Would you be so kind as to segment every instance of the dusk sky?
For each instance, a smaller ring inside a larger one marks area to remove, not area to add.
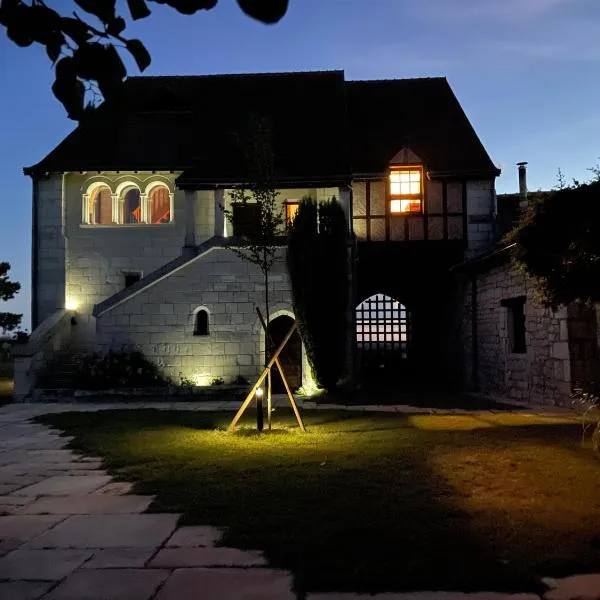
[[[596,0],[291,0],[288,15],[276,26],[266,26],[243,15],[234,0],[220,0],[217,9],[190,17],[181,15],[169,8],[152,5],[152,16],[128,27],[127,36],[143,39],[152,55],[152,64],[145,75],[344,69],[347,79],[366,79],[446,76],[495,164],[503,170],[496,187],[499,193],[517,191],[516,161],[529,161],[529,189],[548,189],[555,185],[558,166],[568,179],[589,179],[588,168],[600,162],[600,2]],[[44,157],[74,126],[51,93],[53,75],[43,47],[18,48],[0,32],[0,176],[3,186],[0,226],[0,260],[12,263],[11,277],[24,284],[18,299],[0,307],[25,313],[24,325],[29,328],[31,232],[31,183],[21,170]],[[67,0],[48,0],[49,5],[60,10],[73,4]],[[130,61],[131,74],[139,74]]]

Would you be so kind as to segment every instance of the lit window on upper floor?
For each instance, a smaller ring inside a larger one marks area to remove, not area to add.
[[[90,225],[154,225],[171,223],[173,219],[173,194],[165,183],[154,181],[142,189],[134,181],[122,183],[112,190],[110,183],[92,183],[87,189],[83,196],[83,223]]]
[[[299,202],[294,200],[286,201],[284,205],[285,207],[285,222],[287,227],[291,226],[298,210],[299,206]]]
[[[142,216],[141,195],[139,189],[132,187],[124,189],[119,199],[120,213],[119,223],[130,224],[142,223]]]
[[[148,196],[148,222],[152,224],[169,223],[171,220],[171,202],[169,190],[166,186],[158,185],[151,190]]]
[[[112,208],[112,195],[109,186],[98,186],[87,196],[87,217],[88,223],[93,224],[111,225],[113,223]]]
[[[422,169],[419,167],[391,167],[389,175],[389,212],[394,214],[422,212],[423,192]]]

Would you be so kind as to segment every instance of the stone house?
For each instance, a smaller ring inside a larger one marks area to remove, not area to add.
[[[52,356],[136,346],[176,382],[179,376],[205,386],[215,378],[255,377],[260,368],[265,341],[255,308],[263,306],[264,286],[260,270],[235,256],[228,247],[252,221],[252,212],[230,204],[229,190],[252,181],[247,139],[248,123],[257,116],[269,123],[273,175],[282,212],[289,221],[303,196],[321,200],[337,197],[347,216],[353,268],[350,285],[352,342],[347,376],[365,387],[380,384],[403,390],[434,381],[444,387],[476,384],[506,394],[519,367],[488,365],[483,358],[487,315],[479,317],[476,344],[466,323],[488,300],[502,302],[499,279],[490,267],[475,293],[469,288],[475,257],[487,254],[497,239],[496,169],[445,78],[346,81],[343,71],[301,73],[129,78],[118,97],[105,103],[40,162],[24,171],[33,181],[32,332],[30,343],[16,354],[16,394],[25,398],[36,385],[36,375]],[[274,338],[282,338],[294,318],[283,242],[272,274],[270,327]],[[310,376],[300,339],[295,337],[285,358],[296,386],[309,386]],[[559,381],[565,376],[561,325],[557,326],[551,377]],[[224,207],[234,210],[233,224],[224,217]],[[524,398],[532,389],[514,382]],[[501,304],[495,317],[500,321],[508,308]],[[486,384],[503,378],[503,388]],[[515,287],[507,299],[523,295]],[[469,302],[477,295],[477,309]]]

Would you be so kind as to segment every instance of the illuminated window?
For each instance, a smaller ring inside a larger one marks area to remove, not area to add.
[[[420,212],[422,209],[422,201],[423,197],[422,188],[422,169],[415,167],[410,167],[406,168],[392,168],[390,172],[389,179],[390,213],[401,213]]]
[[[107,225],[112,224],[113,220],[112,215],[112,199],[111,190],[106,186],[100,186],[93,190],[89,197],[88,206],[88,223],[93,224],[100,224]]]
[[[298,210],[299,206],[299,202],[293,201],[289,201],[285,203],[285,215],[286,225],[289,226],[291,225]]]
[[[124,189],[120,199],[121,217],[120,222],[124,224],[135,224],[141,222],[141,197],[139,189],[132,187]]]
[[[169,191],[166,186],[159,185],[152,189],[148,196],[148,222],[153,224],[168,223],[171,221],[171,200]]]

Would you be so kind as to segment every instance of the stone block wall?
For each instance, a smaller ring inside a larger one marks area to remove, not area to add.
[[[214,377],[221,377],[229,384],[238,374],[250,379],[258,374],[263,363],[264,338],[255,307],[259,306],[264,315],[264,282],[262,274],[257,267],[242,260],[225,248],[214,248],[203,254],[190,260],[184,267],[97,317],[97,342],[101,350],[137,347],[161,368],[165,374],[177,381],[181,375],[201,385],[208,385]],[[270,315],[285,313],[292,314],[291,290],[282,249],[270,276]],[[194,335],[195,312],[200,306],[209,312],[209,336]]]
[[[550,405],[568,405],[571,386],[568,322],[567,310],[563,308],[555,312],[542,306],[533,297],[531,284],[506,264],[466,277],[464,291],[463,343],[466,362],[466,374],[472,388],[478,385],[482,392],[511,399]],[[502,302],[521,296],[527,297],[524,305],[526,353],[512,353],[509,310]],[[473,312],[473,276],[476,281],[476,306]],[[476,321],[476,348],[473,347],[473,315]]]
[[[65,234],[65,219],[63,197],[63,175],[53,175],[49,177],[41,178],[34,183],[34,193],[37,197],[37,214],[33,214],[36,221],[34,225],[37,229],[37,254],[34,253],[34,261],[33,268],[37,278],[37,288],[34,292],[34,317],[35,321],[34,326],[38,325],[57,311],[65,308],[65,268],[67,257],[67,240]]]

